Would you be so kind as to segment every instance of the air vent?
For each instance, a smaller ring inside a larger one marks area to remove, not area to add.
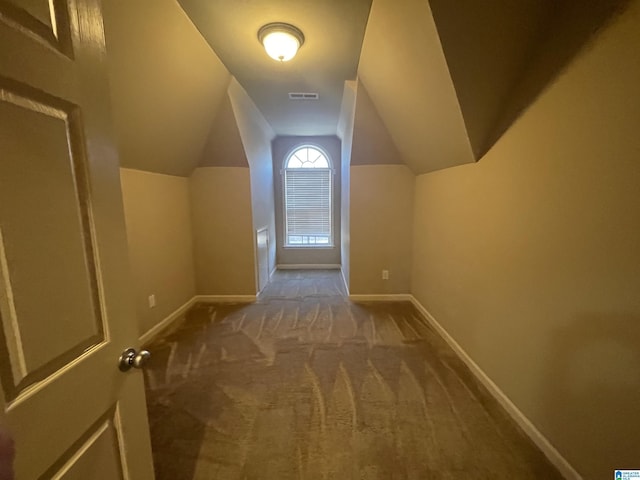
[[[319,97],[318,93],[310,93],[296,92],[292,92],[288,94],[290,100],[317,100],[320,98]]]

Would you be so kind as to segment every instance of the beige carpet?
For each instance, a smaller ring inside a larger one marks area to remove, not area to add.
[[[410,303],[353,304],[346,299],[338,271],[279,271],[257,303],[249,305],[197,304],[178,328],[148,346],[154,355],[146,372],[147,397],[157,480],[226,479],[537,479],[561,479],[560,475],[488,395],[440,337],[426,323]]]

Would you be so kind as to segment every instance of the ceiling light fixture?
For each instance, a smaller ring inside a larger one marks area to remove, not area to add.
[[[258,32],[258,39],[264,47],[268,55],[277,61],[284,62],[291,60],[296,54],[298,50],[303,44],[305,39],[301,30],[292,25],[284,23],[270,23],[260,28]]]

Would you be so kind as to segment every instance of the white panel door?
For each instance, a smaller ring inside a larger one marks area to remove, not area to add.
[[[15,471],[17,480],[58,478],[62,479],[151,480],[153,476],[142,375],[136,368],[124,373],[118,369],[118,357],[126,347],[135,347],[138,335],[130,288],[117,152],[111,127],[104,38],[100,0],[0,0],[0,350],[1,420],[13,433],[16,445]]]

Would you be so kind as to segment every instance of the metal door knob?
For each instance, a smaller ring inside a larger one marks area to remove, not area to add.
[[[134,348],[127,348],[121,355],[119,359],[119,369],[124,372],[129,371],[132,367],[139,369],[143,368],[146,363],[147,363],[151,356],[150,352],[142,349],[138,354]]]

